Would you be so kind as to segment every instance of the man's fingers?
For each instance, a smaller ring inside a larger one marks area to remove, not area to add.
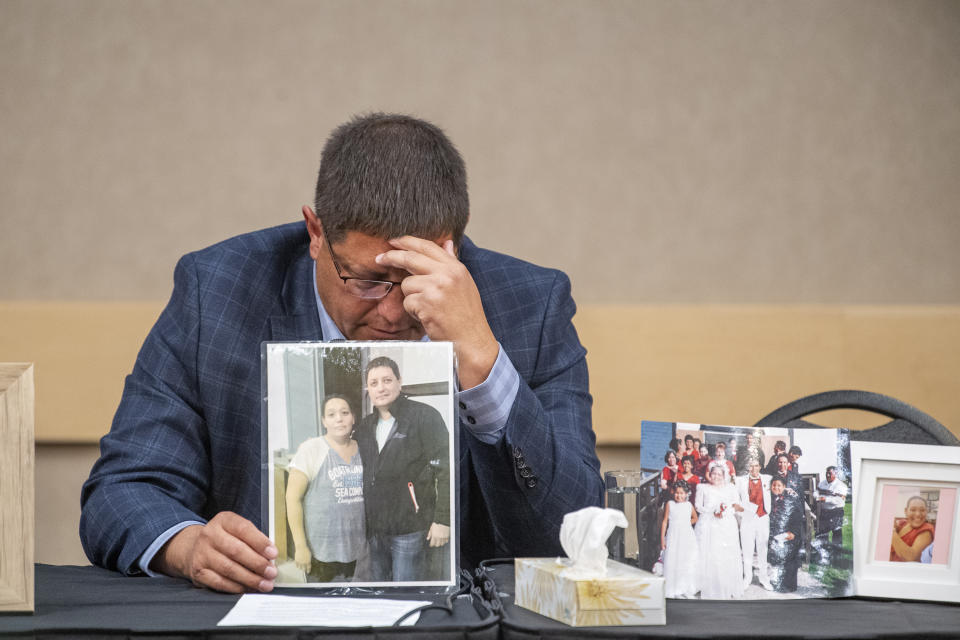
[[[444,247],[439,246],[434,242],[411,236],[406,236],[388,241],[395,248],[378,255],[375,260],[380,265],[404,270],[415,275],[421,275],[436,272],[439,266],[457,262],[452,241],[445,241]]]
[[[242,593],[247,590],[243,585],[223,577],[212,570],[207,568],[199,570],[192,580],[195,585],[201,587],[205,587],[217,591],[228,593]]]
[[[154,562],[159,570],[170,575],[186,577],[196,585],[227,592],[236,593],[246,590],[257,591],[271,591],[277,574],[277,569],[273,561],[277,554],[276,546],[248,520],[232,512],[221,512],[213,517],[207,524],[188,526],[176,534],[161,550]]]
[[[244,542],[251,548],[271,559],[276,557],[277,551],[268,537],[262,532],[249,520],[231,512],[223,512],[221,524],[223,529]]]
[[[277,550],[269,538],[253,525],[249,520],[232,513],[225,512],[212,519],[208,526],[213,525],[210,531],[212,545],[221,552],[249,568],[262,574],[271,565],[270,561],[277,557]]]
[[[439,304],[441,301],[440,297],[448,292],[457,286],[455,279],[445,274],[435,274],[431,276],[423,275],[413,275],[409,276],[402,281],[401,287],[403,293],[405,297],[421,294],[427,297],[423,302],[428,301],[433,304]]]
[[[229,580],[238,583],[251,590],[263,591],[272,589],[272,581],[277,575],[277,569],[267,560],[238,541],[233,539],[237,544],[222,541],[218,544],[212,545],[205,555],[204,560],[201,564],[201,570],[208,569]]]
[[[204,585],[217,590],[238,593],[247,591],[258,592],[270,592],[273,588],[273,581],[265,579],[252,573],[233,563],[231,567],[225,568],[223,573],[219,573],[211,568],[200,571],[208,582]]]
[[[272,561],[276,556],[276,549],[269,539],[248,520],[232,513],[224,512],[214,517],[204,528],[198,541],[200,562],[194,565],[197,574],[207,569],[211,569],[220,576],[254,590],[272,590],[272,580],[277,576],[277,570]]]
[[[214,589],[237,593],[245,590],[260,591],[270,591],[273,587],[273,580],[252,571],[230,557],[211,548],[205,553],[200,566],[192,577],[194,582]],[[273,576],[276,577],[276,569],[271,567]]]
[[[442,247],[433,241],[409,235],[397,238],[389,239],[389,244],[397,249],[419,253],[437,260],[445,260],[450,254]],[[445,240],[444,245],[448,242],[452,245],[452,240]]]
[[[405,271],[413,275],[424,275],[436,271],[439,265],[436,259],[413,251],[394,249],[377,255],[375,261],[380,265],[384,267],[398,269]]]
[[[270,579],[276,577],[276,569],[273,565],[271,560],[256,552],[240,539],[228,536],[214,542],[214,547],[220,554],[229,559],[235,564],[244,568],[244,570],[263,578]]]

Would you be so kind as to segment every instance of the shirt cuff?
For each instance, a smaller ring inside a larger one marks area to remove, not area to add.
[[[187,527],[193,525],[203,525],[206,523],[199,521],[185,521],[172,526],[155,539],[153,543],[147,548],[141,556],[139,562],[140,569],[146,574],[151,577],[162,577],[162,574],[150,570],[149,566],[157,552],[175,535]]]
[[[470,389],[458,392],[457,397],[461,424],[481,441],[487,444],[495,444],[500,440],[519,388],[520,378],[518,372],[500,345],[497,358],[486,380],[479,385]]]

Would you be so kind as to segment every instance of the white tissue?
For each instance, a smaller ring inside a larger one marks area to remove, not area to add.
[[[594,507],[588,507],[565,515],[561,526],[560,535],[561,546],[573,563],[565,573],[586,577],[606,576],[606,562],[608,555],[607,540],[615,527],[627,528],[628,524],[623,512],[615,509]]]

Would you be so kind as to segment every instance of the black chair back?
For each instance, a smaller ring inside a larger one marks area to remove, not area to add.
[[[813,394],[789,403],[773,411],[756,423],[757,427],[817,428],[823,426],[803,420],[803,417],[823,411],[838,409],[858,409],[883,415],[892,419],[889,423],[865,430],[851,430],[850,439],[855,441],[898,442],[913,444],[934,444],[960,446],[960,440],[943,425],[925,413],[899,400],[877,393],[855,390],[838,390]]]

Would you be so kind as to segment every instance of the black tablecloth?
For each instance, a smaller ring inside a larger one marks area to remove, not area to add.
[[[464,638],[530,640],[535,638],[628,637],[678,638],[910,638],[917,640],[960,637],[960,605],[861,598],[724,602],[688,600],[667,600],[667,626],[574,628],[513,605],[514,572],[512,563],[490,563],[486,570],[487,592],[500,619],[468,597],[454,599],[452,615],[442,611],[424,611],[414,627],[363,628],[217,627],[217,623],[233,606],[240,596],[220,594],[192,587],[186,581],[169,578],[131,578],[93,567],[64,567],[36,565],[36,610],[34,614],[0,614],[0,635],[19,637],[123,637],[147,635],[157,639],[211,636],[218,638],[308,638],[312,637],[369,638],[405,635],[421,638]],[[317,594],[307,589],[283,589],[285,595]],[[389,595],[393,598],[430,599],[421,595]]]
[[[150,635],[155,638],[180,638],[189,636],[308,638],[313,636],[362,638],[404,635],[420,638],[476,638],[492,640],[498,636],[497,618],[482,607],[476,608],[469,596],[453,599],[453,615],[443,611],[430,610],[422,612],[416,626],[376,628],[218,627],[217,623],[234,605],[240,597],[195,588],[186,581],[170,578],[126,577],[114,572],[92,567],[36,565],[35,614],[0,614],[0,634],[22,637],[46,637],[56,635],[86,637]],[[280,589],[281,595],[317,595],[316,591],[305,589]],[[394,599],[427,600],[432,598],[421,594],[391,595],[385,596]],[[445,598],[433,598],[442,604]]]
[[[910,638],[914,640],[928,640],[934,638],[960,638],[960,605],[937,603],[889,601],[861,598],[731,601],[667,600],[667,626],[574,628],[514,605],[514,567],[511,563],[489,563],[487,573],[502,603],[501,637],[505,640],[531,640],[537,638],[578,638],[585,637],[608,638],[639,637],[648,638],[773,638],[794,639],[854,638],[861,639],[888,638]]]

